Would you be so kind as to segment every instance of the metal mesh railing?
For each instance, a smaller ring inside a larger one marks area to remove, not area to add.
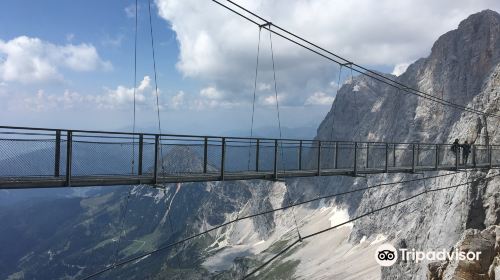
[[[0,160],[1,164],[0,172],[0,176],[8,177],[21,176],[54,176],[55,154],[55,140],[39,139],[4,139],[0,139]]]
[[[454,152],[449,144],[397,143],[338,142],[332,141],[227,137],[141,134],[81,131],[13,129],[0,129],[0,178],[35,177],[130,177],[167,177],[200,175],[221,176],[225,174],[249,173],[247,174],[299,172],[310,174],[325,172],[329,173],[384,172],[388,170],[405,171],[418,169],[479,167],[483,168],[500,166],[500,146],[473,145],[468,159],[464,158],[463,149]]]
[[[95,176],[132,175],[137,174],[137,167],[134,163],[134,169],[132,169],[132,163],[133,157],[132,153],[134,142],[107,142],[85,141],[77,140],[76,136],[72,142],[73,147],[72,170],[74,176]],[[136,152],[138,148],[138,145],[136,142],[135,146]]]

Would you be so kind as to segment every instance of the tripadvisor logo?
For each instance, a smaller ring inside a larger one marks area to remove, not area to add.
[[[397,251],[395,247],[390,244],[383,244],[379,246],[375,252],[375,259],[380,266],[385,266],[383,267],[391,266],[397,261],[398,257]]]
[[[481,253],[480,251],[475,252],[471,251],[467,252],[462,252],[457,249],[450,251],[443,249],[435,251],[420,251],[413,249],[402,248],[398,250],[390,244],[385,243],[379,246],[375,252],[375,261],[381,266],[392,266],[398,259],[398,255],[404,261],[408,261],[418,263],[424,261],[433,261],[456,260],[461,261],[466,260],[471,261],[478,261]]]

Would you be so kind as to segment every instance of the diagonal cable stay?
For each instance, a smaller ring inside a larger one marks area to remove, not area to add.
[[[381,183],[366,187],[328,195],[321,196],[311,199],[280,207],[238,218],[224,223],[207,230],[172,243],[161,246],[156,249],[144,253],[137,256],[119,261],[112,266],[108,266],[105,268],[83,278],[81,280],[92,279],[104,273],[115,269],[144,258],[153,255],[201,236],[205,235],[218,229],[240,221],[276,212],[285,210],[289,208],[321,200],[354,193],[367,190],[380,188],[381,187],[400,184],[404,184],[408,183],[454,175],[465,172],[467,171],[459,171],[420,178],[415,178],[401,181]]]
[[[423,91],[404,84],[401,82],[353,62],[322,47],[275,24],[271,24],[275,29],[270,28],[271,23],[266,19],[236,3],[230,0],[224,0],[243,12],[240,12],[226,5],[219,0],[212,0],[212,1],[252,23],[263,28],[288,41],[312,52],[326,59],[348,68],[360,74],[387,85],[399,89],[405,93],[429,100],[436,103],[456,109],[467,112],[488,117],[500,118],[500,115],[481,111],[471,107],[458,104],[446,99],[427,93]]]
[[[409,201],[421,196],[432,192],[436,192],[453,188],[456,188],[474,183],[485,181],[500,176],[500,174],[496,174],[494,175],[485,177],[446,187],[432,189],[428,190],[427,188],[423,191],[398,201],[365,213],[326,229],[318,231],[302,237],[302,239],[298,239],[293,242],[289,245],[259,266],[243,277],[243,279],[247,279],[255,274],[259,271],[273,262],[277,258],[285,253],[297,244],[302,241],[335,229],[360,219],[381,211],[398,205]]]

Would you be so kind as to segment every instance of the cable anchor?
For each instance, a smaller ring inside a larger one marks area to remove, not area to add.
[[[259,25],[259,27],[260,29],[268,27],[270,29],[273,24],[271,23],[273,22],[266,22],[263,24]]]

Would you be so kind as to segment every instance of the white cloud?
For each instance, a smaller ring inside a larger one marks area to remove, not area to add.
[[[204,88],[200,91],[200,96],[201,96],[207,99],[213,99],[211,100],[221,99],[223,96],[224,95],[220,92],[214,87],[210,87],[212,86]]]
[[[403,74],[407,69],[408,67],[411,63],[400,63],[395,65],[393,70],[391,74],[396,75],[394,76],[399,76]]]
[[[169,104],[171,108],[175,109],[179,109],[180,108],[184,105],[184,101],[185,95],[184,91],[179,91],[177,94],[172,97]]]
[[[471,14],[487,8],[500,10],[500,2],[493,0],[443,0],[404,1],[392,0],[373,1],[365,0],[341,1],[319,0],[315,1],[261,0],[239,0],[238,3],[305,38],[354,61],[370,67],[389,67],[428,55],[433,42],[442,34],[457,27],[459,22]],[[223,98],[229,100],[249,101],[252,97],[255,61],[258,33],[257,27],[211,1],[187,0],[156,0],[160,16],[169,21],[171,28],[175,31],[180,48],[179,60],[176,67],[185,75],[199,79],[215,86],[225,94]],[[338,66],[273,35],[273,40],[276,62],[278,88],[280,95],[287,95],[286,102],[302,106],[307,98],[302,92],[315,92],[319,91],[331,94],[330,82],[337,78]],[[269,34],[263,30],[259,68],[259,83],[272,84],[272,67],[270,63]]]
[[[106,70],[112,67],[110,62],[104,61],[100,58],[94,46],[90,44],[83,44],[75,45],[71,44],[61,45],[56,45],[42,40],[38,38],[32,38],[25,36],[21,36],[8,41],[0,40],[0,55],[4,57],[0,62],[0,80],[7,81],[13,81],[25,83],[40,82],[55,80],[62,80],[63,76],[60,71],[61,68],[82,72],[102,69]]]
[[[151,87],[151,78],[149,76],[145,76],[141,82],[140,83],[137,89],[140,92],[142,92],[146,90]]]
[[[258,83],[257,86],[257,90],[259,91],[263,91],[270,90],[271,88],[271,84],[263,83]]]
[[[276,97],[273,93],[273,95],[264,96],[260,98],[260,103],[267,106],[274,105],[276,104]],[[278,94],[278,100],[280,103],[280,105],[283,105],[283,101],[285,100],[285,94]]]
[[[23,99],[25,107],[29,110],[39,112],[46,111],[57,108],[62,109],[72,109],[78,104],[88,101],[92,102],[95,99],[91,96],[83,96],[76,92],[72,92],[67,90],[62,94],[46,94],[44,90],[38,90],[35,96],[30,96]]]
[[[134,87],[130,88],[120,85],[115,89],[106,89],[106,94],[96,97],[96,101],[99,107],[107,108],[111,108],[122,107],[123,105],[132,104],[134,100]],[[136,90],[135,95],[136,104],[142,104],[146,102],[145,92],[151,88],[150,81],[151,83],[150,76],[145,76]]]
[[[130,88],[120,85],[113,89],[109,89],[105,88],[103,93],[99,95],[85,95],[69,90],[65,90],[63,94],[53,93],[48,94],[42,89],[38,90],[36,94],[26,94],[20,93],[13,97],[9,102],[20,105],[25,108],[31,111],[46,111],[52,109],[64,109],[89,108],[112,109],[118,109],[129,108],[133,104],[134,96],[134,88]],[[137,88],[135,97],[136,105],[143,106],[148,104],[153,105],[153,96],[148,100],[146,97],[146,92],[151,91],[150,80],[149,76],[145,76]]]
[[[231,108],[242,104],[239,100],[224,99],[225,95],[224,93],[220,91],[216,88],[212,86],[208,86],[200,90],[199,94],[197,97],[187,101],[189,109],[198,110],[202,110],[218,108]]]
[[[333,102],[335,98],[332,96],[330,96],[323,92],[315,92],[314,94],[308,97],[305,103],[305,105],[331,105]]]

